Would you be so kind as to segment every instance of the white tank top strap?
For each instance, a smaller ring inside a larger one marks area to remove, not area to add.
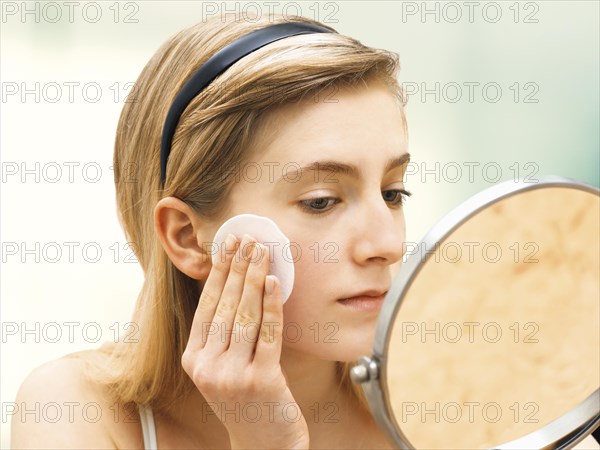
[[[144,445],[144,450],[157,450],[157,441],[155,424],[152,410],[150,406],[138,405],[142,429]]]

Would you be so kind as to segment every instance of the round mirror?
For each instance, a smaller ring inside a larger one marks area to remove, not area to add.
[[[371,358],[362,357],[352,372],[354,382],[362,383],[374,418],[400,448],[454,449],[509,448],[570,448],[600,425],[600,198],[598,189],[570,179],[548,175],[535,184],[509,181],[492,187],[472,197],[441,219],[415,248],[407,250],[407,258],[386,297],[381,311]]]

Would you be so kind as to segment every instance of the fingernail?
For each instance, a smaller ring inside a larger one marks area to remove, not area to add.
[[[226,250],[230,250],[233,249],[235,244],[237,240],[236,236],[230,233],[226,238],[225,242],[225,246]]]
[[[241,251],[243,252],[243,256],[246,258],[252,258],[253,252],[252,254],[255,244],[256,244],[256,240],[249,235],[245,233],[243,239],[242,243],[243,245]]]
[[[266,278],[265,283],[265,290],[267,295],[272,295],[274,288],[274,278],[270,275],[269,274]]]
[[[261,244],[255,243],[254,243],[251,257],[251,261],[256,264],[259,262],[259,251],[260,253],[259,245]]]

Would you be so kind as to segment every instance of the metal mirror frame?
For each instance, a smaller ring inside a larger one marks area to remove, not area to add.
[[[387,365],[385,360],[393,327],[392,319],[395,318],[407,292],[415,279],[433,252],[435,245],[443,241],[456,229],[470,218],[492,204],[516,194],[536,189],[551,187],[566,187],[582,190],[600,196],[600,189],[577,180],[555,175],[540,176],[537,182],[515,181],[511,180],[499,183],[475,194],[442,217],[420,241],[417,248],[426,248],[425,257],[420,251],[410,255],[402,265],[389,291],[384,300],[378,320],[371,358],[362,355],[351,371],[352,382],[361,384],[373,416],[380,427],[392,442],[399,445],[401,449],[411,450],[415,449],[396,423],[389,399],[389,391],[387,383]],[[569,449],[600,426],[600,387],[573,409],[538,430],[493,448],[500,450],[509,450],[526,448],[549,449]]]

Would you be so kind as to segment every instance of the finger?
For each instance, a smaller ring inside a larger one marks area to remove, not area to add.
[[[266,247],[258,243],[255,247],[249,266],[240,303],[234,321],[235,337],[232,337],[228,351],[240,361],[246,362],[250,362],[254,351],[259,333],[262,316],[265,278],[268,273],[269,265],[269,255]]]
[[[283,315],[283,306],[280,283],[276,276],[272,275],[268,275],[265,284],[265,293],[263,303],[263,307],[262,322],[253,362],[253,363],[266,366],[271,366],[280,363],[282,343]],[[273,282],[273,288],[271,293],[267,293],[268,289],[269,279]]]
[[[218,332],[208,335],[205,349],[214,355],[218,355],[224,352],[228,349],[233,328],[234,318],[242,295],[251,252],[257,241],[250,236],[245,234],[231,264],[230,270],[212,321],[216,325]]]
[[[190,332],[188,344],[196,350],[204,348],[209,333],[217,333],[216,326],[212,322],[220,298],[229,272],[232,259],[238,249],[240,242],[234,235],[229,235],[225,241],[225,247],[224,251],[220,253],[210,271],[201,293],[198,305],[195,312]]]

